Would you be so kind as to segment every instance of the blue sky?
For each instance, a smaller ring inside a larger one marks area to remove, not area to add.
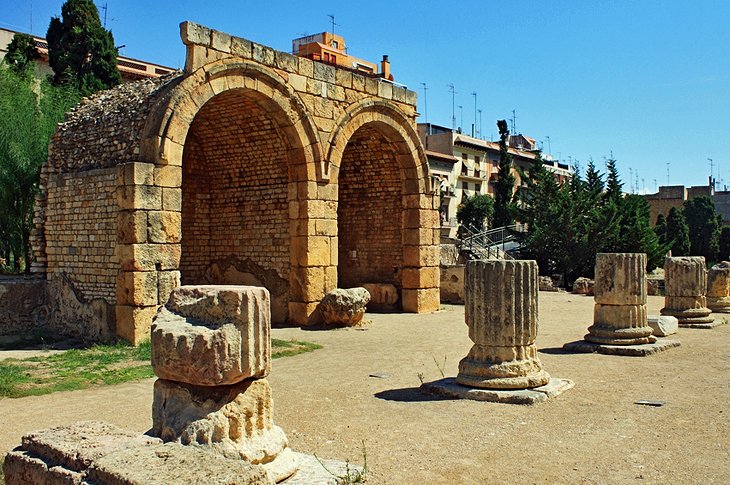
[[[291,50],[291,38],[331,30],[328,14],[336,16],[336,32],[345,36],[350,54],[376,62],[388,53],[396,81],[418,91],[422,122],[425,116],[423,83],[427,84],[428,122],[451,126],[452,104],[447,85],[453,83],[457,92],[455,104],[463,106],[464,131],[470,131],[474,118],[474,98],[470,93],[477,92],[477,108],[482,110],[482,131],[485,138],[496,137],[496,119],[510,118],[515,109],[517,131],[536,138],[557,157],[579,161],[584,169],[590,156],[601,168],[605,157],[614,154],[627,190],[653,192],[655,185],[667,184],[667,162],[670,184],[703,185],[710,173],[709,158],[713,159],[715,177],[730,187],[730,129],[730,1],[614,1],[610,0],[520,1],[393,1],[331,2],[169,1],[107,0],[107,22],[123,55],[182,68],[185,53],[178,32],[179,21],[190,20],[282,50]],[[0,27],[30,31],[30,0],[7,1],[0,12]],[[33,34],[44,35],[51,16],[60,14],[61,0],[33,0]],[[457,126],[461,120],[461,110],[456,109]]]

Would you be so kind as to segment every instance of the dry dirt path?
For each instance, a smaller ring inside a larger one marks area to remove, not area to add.
[[[325,346],[320,351],[275,361],[270,379],[274,393],[277,423],[287,432],[294,450],[362,463],[361,441],[365,441],[371,483],[409,484],[440,483],[730,483],[730,406],[730,324],[711,330],[680,329],[681,347],[645,358],[559,353],[562,343],[582,338],[592,318],[593,298],[565,294],[541,293],[538,346],[545,369],[553,376],[573,379],[577,386],[552,401],[533,406],[523,406],[430,398],[417,393],[420,372],[427,381],[441,378],[438,366],[446,356],[445,374],[452,377],[470,345],[461,307],[451,306],[431,315],[368,315],[374,322],[364,330],[308,331],[297,329],[274,329],[274,337],[309,340]],[[109,387],[12,400],[0,399],[0,453],[10,449],[30,430],[86,419],[102,419],[138,432],[150,428],[151,380]],[[648,407],[632,404],[639,399],[664,400],[664,407]],[[664,299],[649,296],[649,313],[657,313]],[[372,373],[386,373],[388,378],[368,377]]]

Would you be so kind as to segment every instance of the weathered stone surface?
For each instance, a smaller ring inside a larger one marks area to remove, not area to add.
[[[365,312],[367,303],[370,301],[370,293],[364,288],[360,288],[340,289],[335,289],[325,295],[320,304],[323,321],[326,325],[344,325],[349,326],[356,325],[361,322]]]
[[[548,276],[539,276],[539,291],[546,291],[555,292],[560,290],[555,287],[552,279]]]
[[[457,265],[455,266],[441,266],[440,293],[441,302],[456,304],[464,304],[464,293],[465,289],[464,285],[465,269],[465,265]]]
[[[152,435],[159,437],[166,442],[176,441],[182,444],[208,447],[229,458],[237,458],[265,466],[277,481],[294,473],[297,465],[288,448],[288,441],[283,431],[273,424],[273,406],[270,386],[265,379],[248,380],[232,386],[202,387],[158,379],[154,386]]]
[[[89,483],[116,485],[140,485],[184,483],[191,484],[246,485],[271,484],[275,482],[268,477],[266,470],[261,466],[251,464],[239,459],[228,459],[205,448],[193,446],[183,446],[177,443],[167,443],[154,446],[139,447],[112,453],[94,462],[88,473]]]
[[[602,344],[590,342],[584,340],[566,343],[563,347],[566,351],[584,353],[599,353],[609,355],[638,356],[638,357],[651,355],[671,348],[680,346],[680,342],[676,340],[660,339],[652,343],[634,345],[618,345]]]
[[[589,296],[594,296],[594,289],[595,281],[588,278],[580,277],[574,281],[573,286],[572,293],[577,294],[581,294]]]
[[[270,371],[271,364],[269,294],[265,288],[234,286],[207,286],[187,287],[174,289],[167,306],[180,314],[161,308],[152,326],[151,334],[152,352],[152,365],[157,377],[195,385],[210,386],[234,384],[253,377],[265,377]]]
[[[299,463],[299,468],[296,473],[284,482],[285,485],[339,485],[343,482],[339,477],[346,476],[349,470],[350,476],[363,471],[363,467],[350,463],[334,460],[323,459],[310,455],[293,452],[294,457]]]
[[[552,378],[544,385],[528,389],[484,389],[465,386],[460,384],[454,378],[445,378],[438,381],[422,384],[421,388],[422,392],[463,399],[512,404],[534,404],[543,402],[558,395],[574,386],[574,382],[567,379],[560,379]]]
[[[707,300],[707,307],[711,309],[713,313],[730,313],[730,262],[724,261],[713,266],[708,273]]]
[[[701,256],[686,256],[682,257],[669,257],[665,259],[664,271],[665,275],[665,292],[667,296],[676,297],[674,296],[687,297],[705,295],[707,287],[707,273],[705,263],[705,258]]]
[[[648,324],[653,328],[653,335],[660,337],[667,336],[678,332],[678,321],[675,317],[660,315],[662,316],[650,315],[648,318]]]
[[[32,484],[55,485],[73,485],[82,484],[84,479],[84,473],[71,470],[65,468],[45,461],[22,449],[18,448],[15,450],[11,451],[6,454],[3,465],[3,472],[6,485],[25,485]]]
[[[704,324],[712,322],[711,311],[706,305],[707,274],[704,257],[672,257],[666,258],[664,267],[665,275],[665,307],[659,312],[663,315],[673,316],[677,318],[680,326],[687,324]]]
[[[361,286],[366,289],[370,295],[370,300],[367,304],[367,309],[371,311],[392,311],[396,309],[396,304],[399,298],[398,291],[394,285],[386,283],[366,283]]]
[[[469,337],[475,343],[468,354],[460,363],[456,382],[465,386],[496,389],[514,389],[538,387],[547,383],[550,377],[542,368],[534,342],[537,334],[538,314],[538,269],[535,261],[482,260],[468,262],[466,269],[465,300],[465,317],[469,330]]]
[[[646,304],[647,289],[646,276],[646,253],[600,253],[596,255],[595,272],[595,302],[600,304],[613,305],[639,305]]]
[[[596,258],[595,273],[596,278],[595,291],[594,322],[588,329],[589,333],[583,338],[587,341],[599,344],[618,345],[634,345],[651,343],[655,341],[652,328],[648,326],[646,308],[647,287],[646,280],[646,253],[599,253]]]

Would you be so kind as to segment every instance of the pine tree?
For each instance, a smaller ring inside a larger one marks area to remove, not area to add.
[[[654,230],[659,240],[660,244],[667,244],[667,223],[665,218],[663,214],[658,214],[656,224]]]
[[[54,85],[69,84],[77,87],[83,96],[87,96],[97,91],[115,86],[121,82],[121,76],[117,68],[117,54],[112,33],[101,25],[97,9],[92,0],[67,0],[62,7],[62,18],[52,17],[47,33],[49,56],[49,63],[54,72]]]
[[[622,189],[623,185],[620,180],[616,164],[616,160],[610,158],[607,162],[607,168],[606,197],[611,200],[616,201],[620,199],[622,195]]]
[[[20,33],[16,33],[7,47],[7,53],[4,61],[18,73],[24,73],[33,67],[34,63],[40,56],[33,39],[30,35]]]
[[[605,186],[603,179],[603,175],[596,168],[593,160],[590,160],[587,166],[586,171],[585,179],[586,187],[589,191],[595,191],[596,193],[600,193],[604,190]]]
[[[690,244],[689,229],[683,211],[676,208],[672,207],[668,213],[666,225],[666,236],[673,256],[686,256],[690,254]]]
[[[500,159],[498,169],[498,177],[495,186],[494,220],[493,225],[497,227],[510,226],[514,221],[514,209],[513,198],[515,179],[512,173],[513,159],[512,155],[508,152],[509,131],[505,120],[499,120],[497,124],[500,136]]]
[[[690,241],[690,254],[698,256],[704,256],[708,263],[714,261],[719,250],[719,243],[720,227],[715,209],[714,204],[709,196],[699,196],[692,199],[685,201],[683,210],[687,225],[689,229]]]

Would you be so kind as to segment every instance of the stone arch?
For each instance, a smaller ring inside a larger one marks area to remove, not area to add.
[[[237,59],[224,59],[202,67],[158,95],[158,101],[145,126],[140,146],[140,165],[154,166],[154,181],[161,193],[159,206],[146,208],[159,212],[179,237],[144,248],[153,266],[142,268],[123,264],[122,272],[147,271],[144,281],[157,282],[159,296],[155,303],[163,304],[175,283],[251,284],[265,286],[272,292],[272,319],[281,322],[288,320],[290,303],[299,301],[290,289],[297,267],[309,251],[306,240],[301,243],[296,236],[309,216],[306,210],[298,211],[298,205],[307,206],[307,183],[322,179],[321,151],[317,132],[305,107],[298,96],[275,70]],[[122,284],[128,287],[136,280],[138,275],[122,275]],[[131,247],[128,252],[139,252],[141,248]],[[150,210],[148,217],[158,217]],[[140,260],[133,253],[130,260]]]
[[[425,153],[410,119],[389,102],[367,100],[350,107],[338,122],[330,140],[328,157],[330,181],[337,185],[338,255],[338,282],[341,287],[357,286],[367,283],[392,283],[399,291],[402,310],[410,311],[428,311],[424,301],[433,298],[433,289],[438,287],[437,247],[436,232],[437,222]]]

